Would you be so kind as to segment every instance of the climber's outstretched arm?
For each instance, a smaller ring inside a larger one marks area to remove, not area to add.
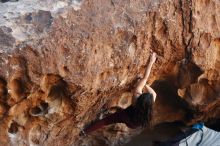
[[[156,53],[153,53],[151,56],[150,61],[145,71],[144,77],[139,81],[135,89],[134,90],[133,97],[133,101],[135,101],[137,97],[139,97],[142,93],[142,91],[144,87],[145,86],[151,71],[151,69],[156,60]],[[149,85],[147,88],[149,93],[153,94],[153,96],[156,96],[156,94],[152,88],[149,88]],[[157,97],[153,97],[155,98]]]

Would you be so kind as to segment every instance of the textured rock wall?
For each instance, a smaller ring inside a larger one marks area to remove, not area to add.
[[[128,141],[130,137],[141,131],[128,129],[125,125],[121,124],[110,126],[86,138],[79,138],[78,134],[82,126],[101,116],[101,112],[112,106],[118,105],[124,108],[130,104],[131,90],[137,80],[142,75],[150,54],[154,50],[158,55],[158,59],[152,71],[149,81],[158,93],[158,97],[154,107],[153,125],[160,123],[180,120],[189,124],[198,120],[208,120],[212,118],[219,118],[220,114],[219,108],[220,80],[219,74],[220,59],[220,2],[216,0],[191,0],[187,1],[179,0],[125,0],[121,1],[113,0],[109,1],[95,0],[58,0],[54,1],[48,0],[20,0],[16,2],[0,3],[0,73],[1,77],[0,84],[0,145],[7,145],[120,145]],[[44,110],[40,115],[36,114],[40,110]]]

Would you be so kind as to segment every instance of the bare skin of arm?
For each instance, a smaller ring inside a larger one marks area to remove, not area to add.
[[[153,96],[155,102],[156,96],[156,94],[154,90],[148,85],[145,84],[147,83],[151,70],[151,69],[156,60],[156,53],[153,53],[151,56],[150,61],[147,67],[146,68],[144,76],[138,83],[135,89],[134,88],[132,103],[133,104],[135,103],[137,98],[142,94],[142,91],[144,87],[145,85],[149,93],[151,93]]]

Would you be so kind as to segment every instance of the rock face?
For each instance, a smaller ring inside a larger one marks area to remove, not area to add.
[[[0,131],[0,145],[17,145],[21,146],[32,145],[120,145],[128,141],[130,137],[141,131],[128,129],[123,123],[109,126],[86,138],[79,138],[79,131],[85,125],[98,118],[103,111],[110,107],[115,106],[127,107],[131,102],[131,90],[134,84],[144,71],[150,54],[154,50],[158,55],[158,60],[153,68],[149,82],[158,93],[158,97],[154,107],[153,125],[166,122],[182,121],[188,124],[201,120],[206,121],[220,117],[219,107],[220,103],[220,2],[216,0],[191,0],[187,1],[181,0],[125,0],[121,1],[113,0],[109,1],[97,0],[19,0],[15,1],[0,1],[0,8]]]

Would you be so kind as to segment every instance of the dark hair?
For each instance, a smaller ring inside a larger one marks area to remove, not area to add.
[[[144,93],[142,94],[138,97],[134,107],[133,120],[135,123],[139,124],[143,127],[147,127],[145,126],[150,125],[148,126],[152,125],[150,124],[152,117],[153,100],[153,95],[150,93]]]

